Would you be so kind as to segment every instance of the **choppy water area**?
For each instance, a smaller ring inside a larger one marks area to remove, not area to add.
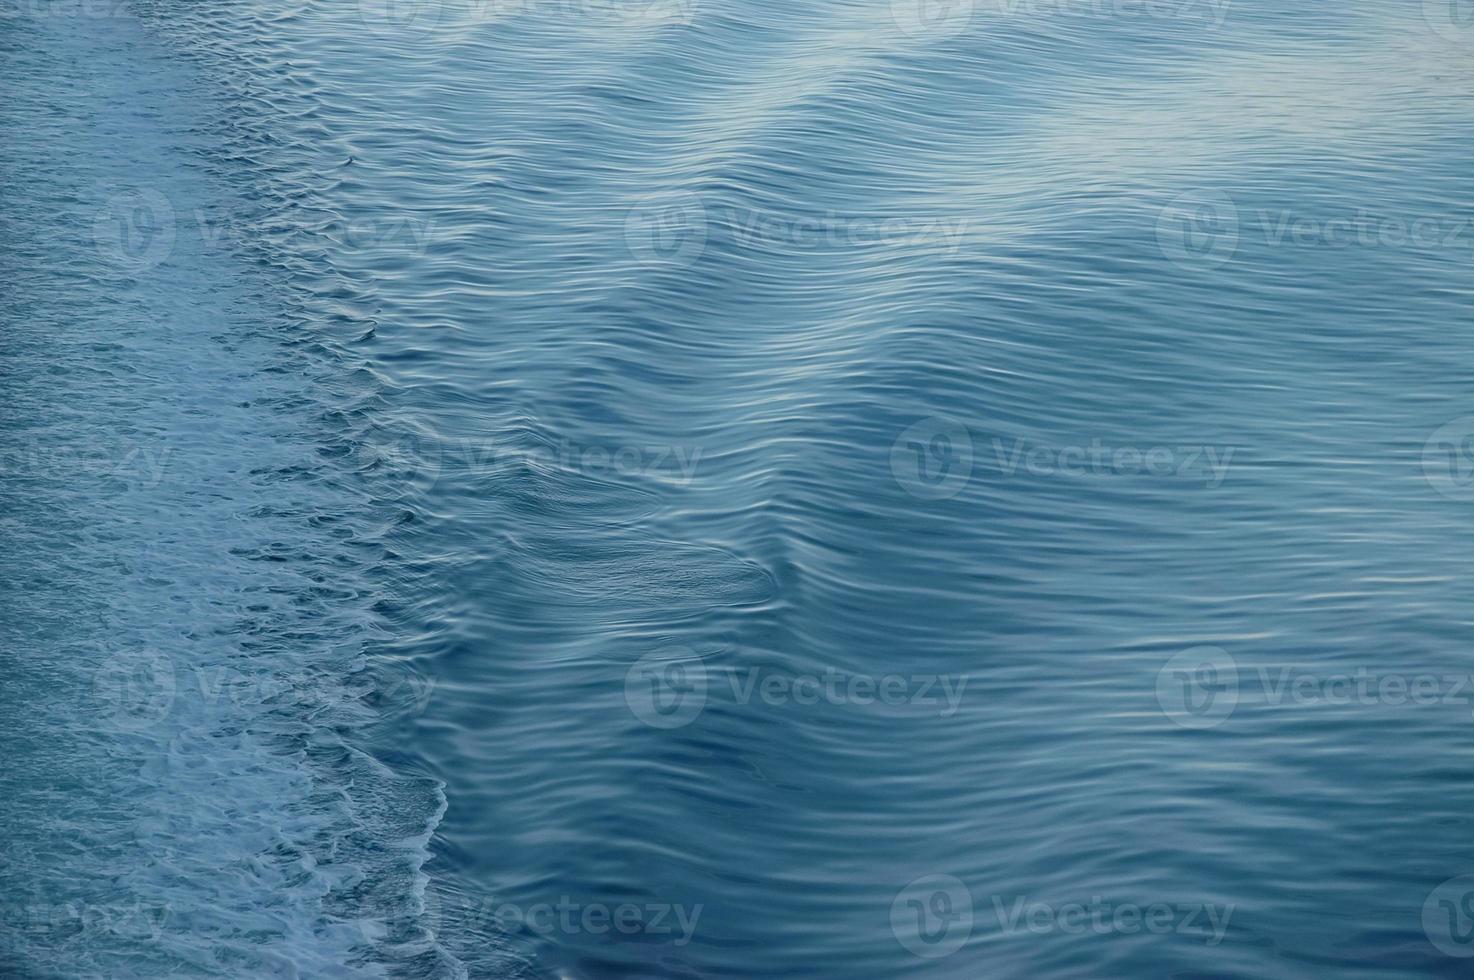
[[[3,299],[7,702],[6,880],[18,924],[2,953],[20,976],[812,977],[1463,976],[1474,948],[1474,809],[1466,516],[1474,499],[1473,264],[1474,27],[1450,4],[804,2],[135,3],[82,10],[11,2],[3,27],[6,295]]]
[[[251,230],[283,200],[268,170],[239,167],[209,85],[137,17],[10,9],[1,24],[5,91],[3,371],[4,737],[4,898],[0,974],[19,977],[349,976],[379,972],[364,952],[360,910],[376,891],[412,895],[443,797],[433,776],[395,771],[366,751],[368,729],[419,703],[423,682],[388,645],[394,629],[376,607],[393,589],[401,484],[390,472],[379,382],[293,302],[292,259]]]

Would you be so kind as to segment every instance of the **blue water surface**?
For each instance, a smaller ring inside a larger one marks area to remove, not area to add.
[[[1460,3],[1069,0],[4,0],[1,36],[0,502],[4,885],[0,975],[22,977],[1283,977],[1467,976],[1474,940],[1474,636],[1467,599],[1474,563],[1474,22]]]

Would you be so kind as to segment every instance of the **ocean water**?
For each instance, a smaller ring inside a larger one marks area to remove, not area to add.
[[[0,749],[0,976],[30,978],[1464,977],[1474,954],[1474,548],[1474,11],[1458,0],[1293,5],[1262,0],[96,0],[4,0],[0,12]]]

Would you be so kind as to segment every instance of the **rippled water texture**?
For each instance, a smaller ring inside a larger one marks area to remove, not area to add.
[[[332,0],[6,0],[1,25],[0,512],[3,975],[22,977],[1465,977],[1474,945],[1474,676],[1467,584],[1474,569],[1474,18],[1462,2],[962,0]]]

